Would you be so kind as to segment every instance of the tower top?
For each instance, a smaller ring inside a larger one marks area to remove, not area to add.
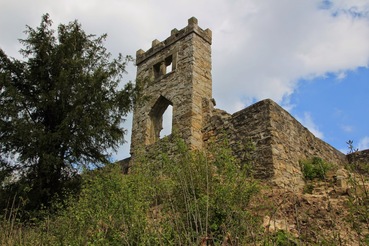
[[[181,39],[185,38],[187,36],[192,33],[196,34],[202,38],[211,45],[212,39],[212,32],[208,28],[204,30],[198,26],[198,21],[196,17],[192,17],[188,19],[188,25],[181,30],[177,30],[176,28],[171,30],[171,34],[168,38],[161,42],[156,39],[152,41],[152,47],[145,52],[144,50],[140,49],[136,52],[136,65],[138,65],[157,53],[174,43]]]

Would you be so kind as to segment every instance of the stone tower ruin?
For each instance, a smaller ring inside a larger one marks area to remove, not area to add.
[[[150,145],[158,141],[162,129],[163,115],[170,104],[173,108],[172,125],[172,131],[176,131],[185,141],[192,148],[201,148],[203,144],[202,137],[202,131],[211,110],[212,96],[211,57],[211,48],[212,34],[209,29],[204,30],[199,27],[197,19],[193,17],[188,20],[188,25],[181,30],[173,29],[170,36],[165,40],[161,42],[157,40],[152,41],[152,47],[146,52],[140,49],[136,54],[137,76],[137,81],[145,81],[145,85],[143,91],[143,96],[147,99],[141,104],[136,106],[134,110],[131,145],[131,154],[132,156],[139,147]]]
[[[130,156],[134,157],[138,150],[153,145],[160,140],[160,132],[163,127],[163,114],[171,104],[173,110],[172,119],[172,130],[187,143],[191,149],[203,149],[211,139],[221,139],[225,135],[234,154],[242,163],[250,162],[243,147],[250,141],[256,147],[253,155],[252,168],[254,177],[261,179],[281,187],[291,190],[301,190],[304,186],[304,181],[299,161],[317,156],[332,164],[342,165],[348,162],[347,156],[315,136],[291,115],[276,103],[269,99],[263,100],[233,114],[214,108],[215,102],[212,98],[211,53],[212,32],[208,29],[204,30],[199,27],[197,19],[193,17],[188,20],[188,25],[181,30],[173,29],[170,36],[162,42],[154,40],[151,48],[146,51],[138,50],[136,55],[137,75],[137,82],[143,84],[143,101],[135,105],[133,119]],[[368,159],[369,150],[356,154],[355,158],[361,158]],[[131,161],[127,158],[120,163],[128,169]]]

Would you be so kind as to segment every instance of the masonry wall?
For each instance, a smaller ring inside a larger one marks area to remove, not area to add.
[[[167,138],[163,141],[158,138],[162,127],[163,114],[169,105],[173,105],[172,131],[186,142],[191,149],[204,149],[211,138],[220,139],[226,137],[234,153],[243,164],[250,164],[255,177],[291,190],[301,190],[304,185],[303,177],[300,168],[299,161],[318,156],[328,162],[336,164],[344,164],[348,161],[346,156],[328,144],[317,138],[288,113],[277,104],[268,98],[231,115],[224,111],[218,109],[214,109],[215,103],[212,97],[211,54],[212,33],[209,29],[203,30],[198,25],[197,19],[193,17],[188,20],[188,25],[180,30],[173,29],[170,36],[163,41],[153,40],[151,48],[146,51],[138,50],[136,55],[137,73],[137,83],[143,83],[143,96],[145,100],[135,106],[132,129],[131,150],[132,160],[124,162],[127,168],[133,162],[135,153],[163,148],[161,144],[167,142],[169,152],[176,146],[170,144],[173,136]],[[369,161],[369,151],[357,153],[357,159]],[[251,141],[255,146],[255,152],[250,152],[249,147]]]
[[[203,130],[206,132],[204,142],[208,141],[213,136],[218,137],[225,133],[236,156],[243,162],[249,162],[244,148],[250,139],[255,145],[256,149],[254,154],[253,169],[255,178],[265,179],[274,183],[280,187],[284,187],[293,190],[301,190],[304,185],[303,178],[298,161],[318,156],[328,162],[338,164],[344,164],[346,161],[346,156],[328,144],[317,138],[296,120],[286,111],[277,104],[268,98],[231,115],[223,111],[214,111],[214,115],[211,119],[208,126]]]
[[[270,125],[270,129],[272,137],[271,148],[273,155],[273,159],[275,174],[273,180],[278,186],[294,189],[302,189],[304,185],[300,168],[299,161],[311,158],[315,156],[322,158],[325,161],[334,164],[343,165],[348,162],[345,155],[328,144],[315,136],[306,128],[286,111],[277,104],[271,100],[269,101]]]
[[[168,105],[173,105],[172,129],[183,138],[190,147],[201,149],[203,144],[202,137],[202,130],[213,108],[212,102],[211,59],[211,32],[209,29],[203,30],[197,24],[197,19],[193,17],[188,20],[188,25],[181,30],[173,29],[170,36],[166,40],[162,41],[154,40],[150,49],[146,51],[138,50],[136,59],[137,69],[137,80],[146,82],[143,92],[143,96],[147,99],[143,103],[136,105],[134,110],[131,145],[131,154],[133,155],[138,148],[151,145],[158,141],[162,123],[162,116]],[[172,71],[166,73],[166,67],[171,62]]]
[[[266,101],[262,101],[231,115],[222,110],[215,110],[208,126],[203,130],[206,132],[204,140],[207,143],[212,137],[219,138],[223,138],[225,135],[234,153],[240,160],[242,164],[250,163],[249,157],[246,155],[247,147],[250,140],[255,146],[255,152],[252,157],[252,168],[254,176],[261,179],[270,179],[274,176],[273,159],[271,148],[272,136],[268,128],[270,125],[270,119],[268,107],[268,103]]]
[[[368,164],[369,166],[369,149],[365,150],[364,150],[352,153],[347,155],[348,161],[349,163],[353,163]]]

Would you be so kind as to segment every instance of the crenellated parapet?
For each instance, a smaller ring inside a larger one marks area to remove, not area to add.
[[[137,66],[143,62],[161,51],[171,45],[191,34],[194,33],[200,37],[205,41],[211,45],[212,41],[212,33],[210,29],[204,30],[198,26],[198,21],[195,17],[191,17],[193,18],[188,19],[188,25],[181,30],[173,29],[170,36],[162,42],[156,39],[152,41],[152,47],[145,52],[144,50],[140,49],[136,52],[136,64]]]

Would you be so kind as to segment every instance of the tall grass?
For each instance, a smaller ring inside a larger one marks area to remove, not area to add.
[[[238,161],[234,158],[231,151],[223,145],[210,147],[207,151],[189,151],[184,143],[178,140],[168,153],[165,145],[156,150],[136,156],[129,175],[123,175],[119,166],[112,164],[100,170],[90,171],[83,175],[83,187],[78,198],[72,196],[62,204],[67,204],[67,208],[57,210],[58,214],[51,214],[49,218],[32,225],[17,224],[15,210],[3,217],[1,222],[0,243],[4,245],[202,245],[210,244],[219,245],[227,243],[231,245],[248,245],[257,241],[256,234],[260,227],[260,219],[250,214],[248,210],[249,201],[258,191],[258,185],[247,173],[247,168],[242,168]],[[59,207],[58,202],[53,205]]]

